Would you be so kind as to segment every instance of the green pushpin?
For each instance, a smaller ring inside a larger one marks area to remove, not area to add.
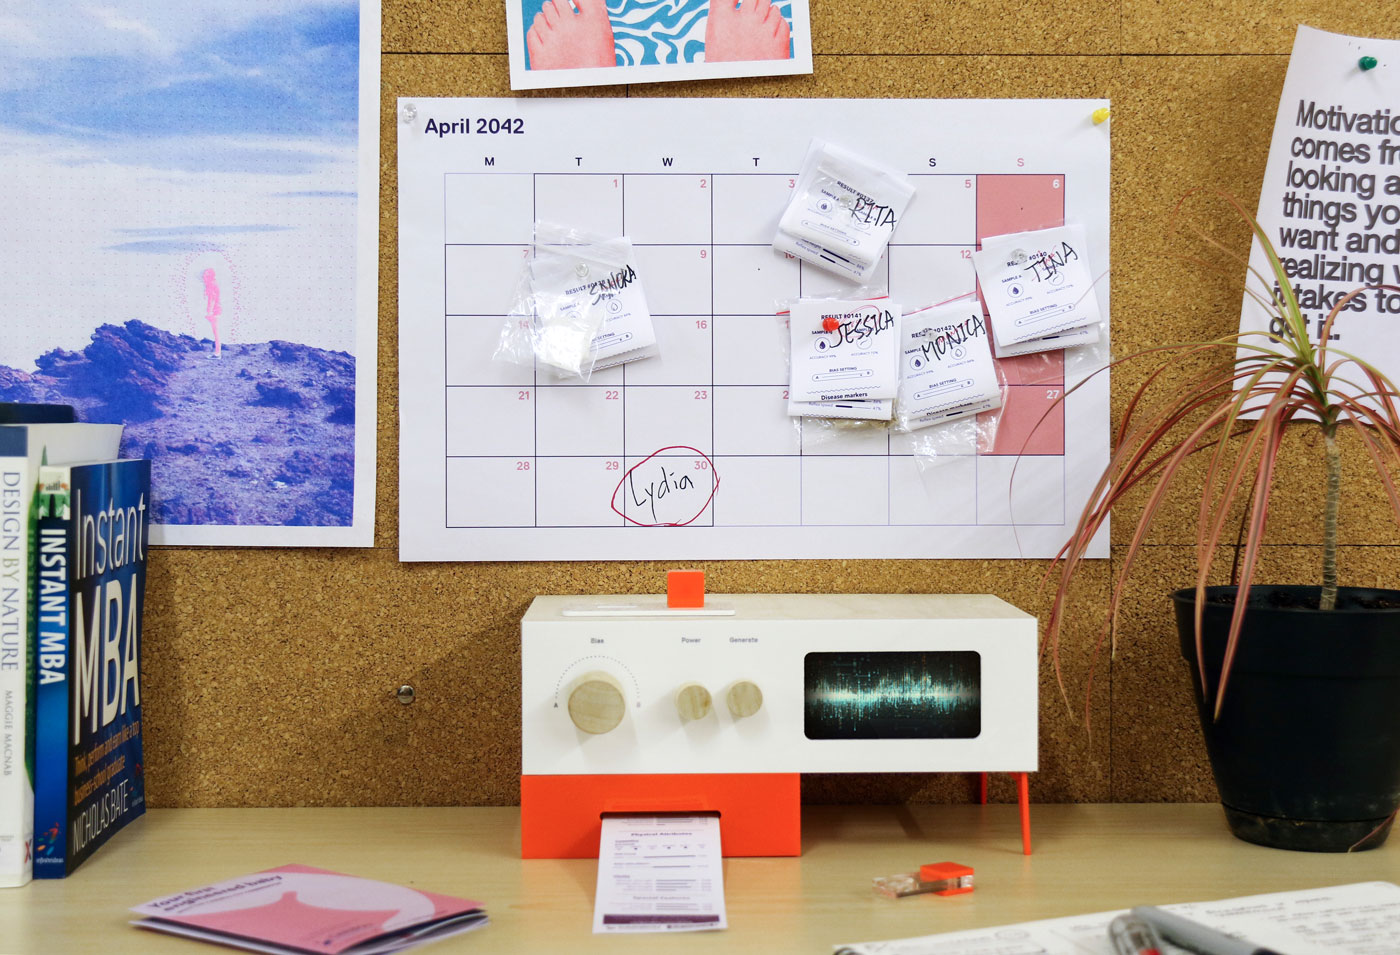
[[[1362,71],[1368,71],[1374,69],[1378,64],[1378,60],[1373,56],[1368,55],[1360,58],[1358,65]]]

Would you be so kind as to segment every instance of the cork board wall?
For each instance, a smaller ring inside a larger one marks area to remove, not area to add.
[[[382,57],[378,495],[375,547],[362,550],[158,549],[152,554],[144,651],[148,796],[155,806],[300,805],[497,805],[517,802],[520,763],[518,621],[534,594],[656,592],[669,566],[651,563],[405,564],[397,563],[396,196],[393,108],[397,96],[508,96],[505,17],[495,0],[384,0]],[[1115,350],[1228,333],[1237,322],[1239,293],[1233,282],[1170,259],[1165,226],[1178,196],[1195,186],[1219,187],[1255,203],[1295,25],[1373,36],[1400,36],[1400,6],[1299,0],[1258,5],[1240,0],[1090,0],[1077,4],[1011,2],[845,5],[813,0],[813,76],[583,90],[601,96],[884,97],[1107,97],[1112,99],[1112,285]],[[1092,684],[1093,733],[1082,727],[1087,672],[1109,582],[1121,558],[1126,520],[1115,530],[1113,556],[1084,575],[1067,630],[1067,704],[1047,668],[1041,683],[1041,770],[1031,780],[1036,801],[1198,801],[1216,798],[1165,596],[1193,579],[1193,549],[1185,521],[1161,522],[1134,574],[1114,660],[1101,659]],[[703,562],[711,592],[969,592],[994,594],[1043,617],[1042,561],[898,561]],[[1400,548],[1379,489],[1357,484],[1343,513],[1343,583],[1400,587]],[[1263,580],[1315,565],[1317,454],[1301,439],[1287,460],[1290,479],[1279,501]],[[964,776],[807,776],[803,797],[810,802],[967,801],[975,783]],[[992,799],[1014,799],[1009,780],[993,778]],[[402,683],[417,693],[411,706],[394,697]],[[1120,407],[1131,373],[1114,381]]]

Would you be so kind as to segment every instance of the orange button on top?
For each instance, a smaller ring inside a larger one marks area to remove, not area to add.
[[[700,570],[674,570],[667,573],[667,607],[673,609],[700,609],[704,607],[705,599],[704,572]]]

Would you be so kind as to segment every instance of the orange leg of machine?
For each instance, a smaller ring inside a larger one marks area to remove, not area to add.
[[[757,774],[695,774],[521,775],[521,858],[592,858],[598,855],[602,815],[613,813],[719,813],[723,856],[799,856],[801,852],[800,773]]]
[[[1012,773],[1017,778],[1017,787],[1023,854],[1031,855],[1029,804],[1028,773],[1024,772]],[[984,805],[987,801],[987,773],[982,771],[979,775],[979,802]]]

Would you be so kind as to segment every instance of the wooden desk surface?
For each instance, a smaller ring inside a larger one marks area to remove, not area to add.
[[[484,901],[492,922],[486,928],[423,948],[432,954],[513,952],[829,952],[835,943],[894,938],[1154,903],[1189,901],[1371,880],[1400,881],[1400,841],[1355,855],[1292,853],[1254,847],[1229,836],[1218,805],[1149,804],[1033,806],[1033,856],[1021,855],[1015,806],[809,807],[804,812],[804,854],[801,858],[725,860],[729,930],[680,935],[592,936],[595,860],[519,860],[518,808],[408,808],[155,810],[120,834],[71,878],[0,891],[0,953],[163,953],[231,951],[128,927],[127,907],[166,894],[293,861]],[[890,900],[873,895],[870,879],[946,859],[975,867],[978,888],[968,896]]]

